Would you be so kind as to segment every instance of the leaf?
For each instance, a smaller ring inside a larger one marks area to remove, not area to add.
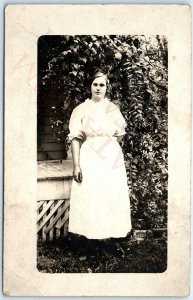
[[[76,71],[72,71],[72,73],[75,77],[76,76],[78,72]]]
[[[123,55],[119,52],[116,52],[115,54],[115,58],[119,60],[121,60],[122,56]]]
[[[73,64],[73,66],[75,69],[79,69],[80,67],[80,65],[78,64]]]
[[[88,60],[84,57],[82,58],[80,58],[80,60],[86,63],[87,61]]]
[[[82,256],[80,257],[79,258],[80,261],[84,261],[88,258],[86,256]]]
[[[96,36],[92,35],[91,37],[93,41],[96,41],[97,40]]]
[[[100,47],[100,45],[99,41],[95,41],[94,44],[98,47]]]

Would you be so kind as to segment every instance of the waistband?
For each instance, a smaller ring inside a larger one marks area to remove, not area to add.
[[[85,142],[86,140],[97,139],[111,139],[117,141],[117,138],[114,136],[87,136]]]

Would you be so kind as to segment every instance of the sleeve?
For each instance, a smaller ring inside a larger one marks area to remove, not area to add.
[[[121,136],[125,134],[126,134],[125,127],[126,129],[127,124],[121,112],[120,113],[120,108],[119,110],[118,106],[115,112],[115,128],[116,126],[115,134],[113,135],[117,136]]]
[[[69,122],[69,131],[70,131],[68,135],[69,140],[72,141],[73,138],[77,138],[81,140],[82,140],[84,136],[84,132],[82,130],[82,121],[83,113],[82,108],[79,104],[72,112]]]

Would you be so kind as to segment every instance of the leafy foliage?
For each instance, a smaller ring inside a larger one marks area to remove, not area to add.
[[[133,220],[143,219],[142,227],[166,227],[167,219],[167,39],[163,36],[120,36],[116,35],[102,36],[86,35],[88,36],[42,36],[39,40],[39,87],[38,92],[40,111],[48,104],[53,113],[60,112],[60,118],[50,118],[50,124],[53,129],[52,133],[56,141],[66,140],[66,150],[70,146],[67,140],[68,128],[68,122],[73,108],[90,96],[89,78],[94,69],[101,68],[106,72],[111,84],[110,97],[112,101],[118,104],[127,122],[126,134],[122,142],[122,146],[125,158],[132,209]]]

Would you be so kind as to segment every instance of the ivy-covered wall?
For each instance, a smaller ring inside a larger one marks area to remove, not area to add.
[[[46,118],[46,113],[49,117],[50,135],[52,142],[59,143],[64,142],[64,147],[68,150],[69,144],[67,139],[68,129],[68,122],[73,108],[90,96],[90,88],[88,80],[94,69],[101,68],[106,72],[111,84],[110,96],[111,100],[118,104],[127,122],[126,134],[122,143],[128,177],[132,210],[133,226],[137,228],[153,228],[167,227],[167,140],[168,136],[167,127],[167,39],[163,36],[121,36],[117,35],[103,36],[85,35],[87,36],[43,36],[38,39],[38,126],[40,127]],[[41,146],[42,140],[39,134],[38,142]]]

